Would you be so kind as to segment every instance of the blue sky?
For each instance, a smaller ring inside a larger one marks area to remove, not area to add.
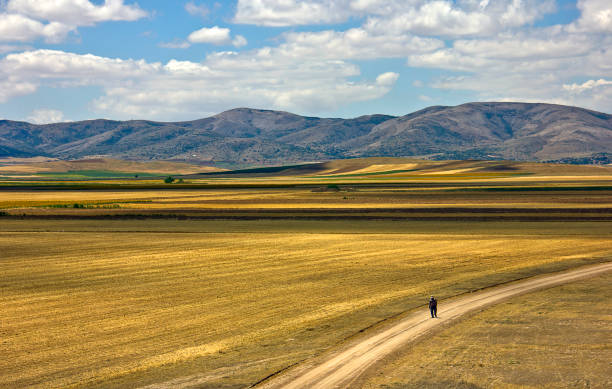
[[[612,1],[608,0],[303,0],[171,1],[91,0],[0,0],[0,118],[40,123],[97,118],[121,119],[188,120],[209,116],[237,106],[284,110],[304,115],[351,117],[374,113],[401,115],[432,105],[454,105],[472,101],[513,101],[544,102],[574,105],[610,113],[612,109]]]

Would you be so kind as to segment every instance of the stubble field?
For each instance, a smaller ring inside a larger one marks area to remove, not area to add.
[[[408,178],[393,178],[383,184],[355,177],[341,184],[312,183],[312,178],[281,178],[292,183],[279,187],[277,179],[241,178],[210,180],[206,184],[141,188],[105,183],[106,189],[74,183],[58,189],[56,182],[10,187],[0,191],[0,326],[3,356],[0,362],[0,387],[186,387],[235,388],[248,386],[272,373],[320,353],[423,304],[429,294],[446,297],[520,278],[608,260],[612,257],[612,188],[605,169],[602,175],[562,178],[508,182],[508,176],[474,180],[449,173],[451,178],[429,178],[426,185]],[[358,167],[368,174],[381,170]]]
[[[405,348],[404,355],[398,356],[362,382],[359,386],[365,389],[432,389],[441,387],[467,389],[504,388],[608,388],[612,386],[612,344],[610,340],[610,329],[612,325],[611,289],[612,275],[608,273],[592,279],[585,280],[522,296],[483,311],[464,321],[453,326],[418,344]]]

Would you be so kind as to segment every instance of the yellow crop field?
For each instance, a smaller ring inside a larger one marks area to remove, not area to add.
[[[0,192],[0,209],[23,213],[25,208],[51,207],[76,204],[103,205],[116,204],[122,208],[162,210],[217,209],[338,209],[457,208],[485,207],[492,208],[608,208],[612,207],[612,190],[602,190],[550,193],[503,191],[468,191],[456,188],[406,189],[383,188],[364,188],[325,192],[318,192],[311,189],[295,188],[263,189],[254,188],[221,190],[217,189],[136,190],[118,189],[104,191],[96,190],[76,190],[14,191]]]
[[[182,387],[242,388],[280,370],[331,349],[423,305],[430,293],[442,299],[506,281],[608,260],[612,257],[612,168],[562,166],[494,161],[420,161],[408,159],[375,158],[322,163],[317,168],[296,166],[290,174],[280,170],[183,176],[183,181],[169,184],[159,179],[17,179],[0,177],[0,388],[97,387],[144,387],[151,389]]]
[[[244,387],[275,371],[319,353],[371,325],[420,305],[427,295],[434,293],[442,298],[512,279],[609,259],[612,253],[609,241],[612,223],[569,223],[562,232],[555,224],[429,223],[324,222],[320,221],[302,222],[158,221],[148,228],[149,221],[8,220],[0,228],[0,275],[0,316],[3,357],[0,361],[0,385],[7,387],[135,387],[181,379],[202,386]]]
[[[612,386],[612,345],[610,341],[612,288],[612,275],[609,273],[598,277],[565,285],[515,298],[486,310],[424,341],[406,349],[404,355],[385,365],[381,365],[376,373],[366,378],[358,387],[370,389],[395,388],[415,389],[442,388],[608,388]]]

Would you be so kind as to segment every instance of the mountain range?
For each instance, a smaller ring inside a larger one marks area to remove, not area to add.
[[[143,120],[120,121],[94,120],[38,125],[18,121],[0,120],[0,157],[47,156],[66,160],[101,157],[135,160],[170,160],[224,166],[272,165],[346,158],[380,156],[398,157],[407,156],[431,159],[502,159],[522,161],[556,161],[586,163],[597,162],[610,163],[612,148],[612,115],[576,107],[536,103],[520,103],[491,102],[487,103],[468,103],[456,106],[433,106],[404,116],[370,115],[350,119],[307,117],[285,112],[244,108],[233,109],[208,118],[183,122],[158,122]]]

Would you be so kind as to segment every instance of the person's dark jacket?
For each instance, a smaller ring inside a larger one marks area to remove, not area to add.
[[[432,308],[437,308],[437,300],[435,298],[431,298],[429,302],[429,306],[430,310]]]

